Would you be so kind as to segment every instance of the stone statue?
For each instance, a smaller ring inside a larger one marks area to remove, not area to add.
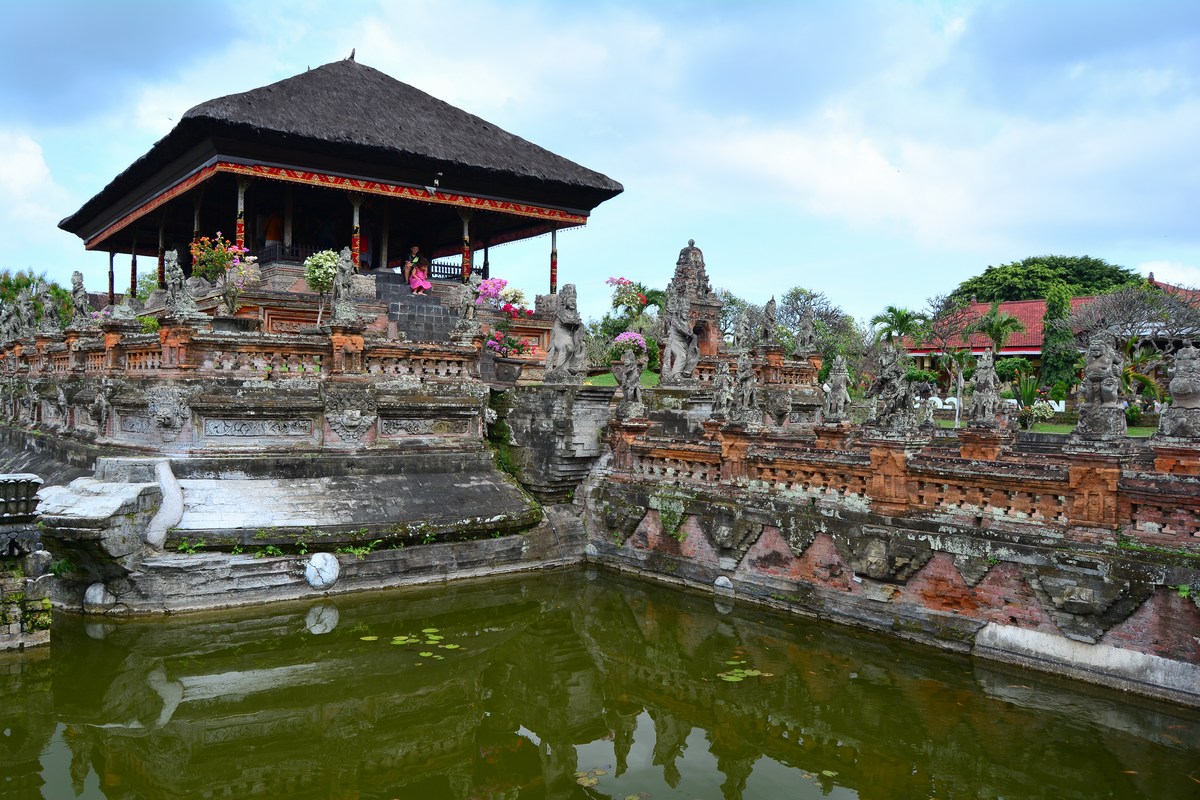
[[[477,305],[482,279],[479,272],[473,271],[468,281],[457,286],[458,295],[459,317],[454,330],[454,337],[462,343],[481,332],[477,314]]]
[[[662,358],[661,377],[663,382],[669,384],[678,384],[692,381],[695,368],[699,360],[699,347],[696,335],[691,326],[689,301],[683,295],[668,291],[666,303],[666,342]]]
[[[904,370],[899,352],[889,344],[883,350],[879,358],[879,374],[866,393],[867,398],[876,398],[876,404],[871,421],[879,427],[889,430],[902,430],[912,427],[911,401]]]
[[[17,322],[15,305],[11,303],[0,304],[0,341],[9,341],[17,337],[15,331]]]
[[[73,313],[71,321],[72,326],[78,328],[85,328],[95,325],[92,316],[94,310],[90,304],[88,296],[84,286],[83,273],[75,270],[72,275],[72,288],[71,292],[73,308]]]
[[[996,413],[1000,400],[998,389],[998,381],[994,366],[994,358],[991,350],[986,350],[977,357],[973,381],[974,390],[969,420],[971,427],[997,427]]]
[[[18,338],[32,335],[36,328],[36,312],[33,300],[33,291],[28,287],[18,294],[15,316],[14,338]]]
[[[37,327],[38,333],[56,334],[62,332],[62,324],[59,313],[57,300],[50,293],[48,284],[38,283],[36,291],[37,297],[42,306],[42,315]]]
[[[623,354],[621,360],[612,364],[611,369],[621,389],[622,399],[617,408],[617,417],[622,418],[637,418],[645,415],[645,407],[642,401],[642,394],[641,377],[643,369],[643,365],[632,350],[626,350]]]
[[[822,419],[826,422],[838,422],[846,419],[848,414],[851,399],[848,391],[849,379],[849,374],[845,358],[839,353],[835,358],[830,371],[827,382],[823,388],[825,394],[822,412]]]
[[[725,419],[729,417],[732,410],[733,394],[733,389],[728,362],[721,361],[717,366],[713,384],[713,402],[711,418],[716,419]]]
[[[200,313],[191,290],[187,284],[182,270],[179,264],[177,250],[170,250],[165,253],[164,260],[164,272],[166,284],[166,298],[165,305],[168,314],[178,317],[198,316]]]
[[[1128,432],[1124,410],[1120,405],[1120,395],[1124,360],[1115,348],[1112,335],[1100,329],[1090,335],[1084,358],[1083,380],[1080,389],[1081,405],[1075,434],[1088,438],[1123,436]]]
[[[806,355],[815,351],[815,324],[814,315],[811,306],[807,306],[800,321],[797,333],[795,352],[796,356]]]
[[[331,322],[343,324],[355,322],[357,318],[357,312],[353,296],[353,279],[355,271],[349,247],[343,247],[339,255],[332,291],[333,317]]]
[[[733,338],[733,349],[737,351],[743,351],[748,350],[752,346],[749,315],[746,309],[743,308],[736,319]]]
[[[761,424],[762,418],[762,412],[759,407],[757,378],[748,354],[742,354],[738,361],[736,374],[734,380],[731,418],[736,422],[747,425]]]
[[[546,383],[581,383],[585,372],[587,356],[585,343],[586,331],[577,308],[576,290],[574,284],[567,284],[560,290],[545,363],[546,372],[544,379]]]
[[[770,346],[776,344],[777,315],[777,305],[773,295],[764,308],[762,326],[759,337],[763,346]]]
[[[1200,352],[1190,343],[1175,353],[1168,388],[1173,402],[1161,413],[1158,435],[1179,438],[1200,438]]]

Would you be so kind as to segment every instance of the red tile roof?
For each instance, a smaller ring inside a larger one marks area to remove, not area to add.
[[[1000,353],[1040,353],[1043,340],[1043,319],[1045,312],[1045,299],[1034,299],[1019,301],[1006,301],[1000,303],[1000,312],[1012,315],[1022,322],[1026,330],[1011,335]],[[993,343],[987,336],[977,333],[969,337],[969,343],[960,339],[948,343],[953,348],[961,348],[969,345],[973,352],[979,353],[992,348]],[[966,310],[967,318],[971,323],[980,318],[990,310],[991,304],[975,302],[969,304]],[[1092,301],[1095,296],[1084,296],[1071,298],[1072,311]],[[939,349],[935,346],[925,345],[920,347],[908,347],[911,354],[928,354]]]
[[[1044,298],[1019,301],[1004,301],[1000,303],[1000,311],[1016,317],[1023,323],[1025,330],[1012,335],[1001,350],[1002,354],[1040,353],[1044,337],[1043,320],[1045,305]],[[1150,284],[1162,290],[1176,295],[1190,302],[1200,303],[1200,290],[1183,287],[1155,280],[1152,272],[1147,279]],[[992,341],[984,335],[976,333],[969,338],[969,345],[973,353],[979,353],[992,348]],[[991,307],[990,303],[972,302],[967,307],[968,321],[973,322],[988,312]],[[935,345],[912,346],[907,339],[905,343],[909,352],[915,355],[924,355],[937,352],[939,348]],[[1072,311],[1093,301],[1096,296],[1083,296],[1071,298]],[[949,343],[950,347],[955,349],[968,346],[968,342],[959,339]]]

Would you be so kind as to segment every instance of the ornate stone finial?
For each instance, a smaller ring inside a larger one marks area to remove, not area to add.
[[[94,321],[92,317],[93,311],[84,285],[83,274],[79,271],[74,271],[72,275],[72,291],[71,291],[73,310],[71,322],[71,327],[82,328],[94,326]]]
[[[1087,351],[1084,356],[1083,380],[1080,387],[1081,406],[1079,419],[1075,432],[1077,436],[1090,439],[1121,437],[1127,435],[1127,424],[1124,410],[1120,405],[1120,395],[1123,366],[1123,358],[1115,347],[1112,335],[1104,330],[1098,330],[1089,335]]]
[[[693,239],[689,239],[688,242],[688,247],[690,248],[694,248],[695,246],[695,240]]]
[[[560,290],[545,363],[545,382],[559,384],[577,384],[582,382],[586,368],[587,353],[585,344],[586,330],[577,308],[577,298],[575,284],[566,284]]]
[[[344,324],[357,321],[357,312],[353,296],[353,279],[355,271],[349,247],[344,247],[339,254],[337,268],[332,292],[333,314],[332,322]]]
[[[177,250],[170,250],[164,254],[164,272],[166,284],[166,300],[165,304],[168,314],[182,318],[201,316],[191,289],[186,282],[183,272],[179,264]]]
[[[668,385],[688,385],[694,381],[693,375],[700,356],[697,337],[691,326],[689,302],[685,296],[668,286],[666,305],[666,341],[662,357],[661,372],[661,382]]]
[[[831,367],[827,382],[822,388],[825,395],[822,410],[822,419],[826,422],[838,422],[847,419],[851,399],[848,390],[849,380],[849,373],[845,359],[841,354],[837,354]]]
[[[973,399],[969,419],[970,426],[997,428],[996,413],[1000,400],[997,375],[995,371],[992,351],[986,350],[977,357],[973,381]]]
[[[1171,405],[1162,412],[1157,436],[1194,439],[1200,438],[1200,352],[1190,343],[1175,353],[1170,373],[1168,388],[1172,400]]]

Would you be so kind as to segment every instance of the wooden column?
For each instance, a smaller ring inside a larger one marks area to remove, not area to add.
[[[360,249],[361,243],[360,210],[362,199],[361,194],[351,194],[351,201],[353,208],[352,228],[351,237],[351,253],[352,263],[356,271],[360,268]]]
[[[200,239],[201,223],[200,218],[202,195],[203,197],[203,189],[202,187],[193,193],[193,241]]]
[[[129,298],[136,297],[137,273],[136,250],[136,232],[132,241],[131,248],[130,286],[129,294]]]
[[[238,178],[237,183],[237,211],[235,244],[240,248],[245,248],[245,192],[248,184],[248,180],[244,178]]]
[[[482,278],[486,280],[490,278],[489,242],[484,242],[484,258],[482,272]]]
[[[165,220],[161,218],[159,222],[158,235],[157,270],[157,281],[159,289],[166,289],[165,276],[165,254],[164,231]]]
[[[471,274],[472,261],[469,224],[472,212],[460,209],[459,214],[462,220],[463,225],[462,240],[462,280],[465,284],[469,279]]]
[[[110,306],[115,305],[115,251],[109,251],[109,268],[108,297]]]
[[[557,290],[557,281],[558,259],[556,239],[557,232],[554,228],[551,232],[552,238],[551,237],[550,271],[550,294],[556,294]]]
[[[385,204],[383,209],[382,220],[382,228],[380,246],[380,256],[379,267],[384,270],[388,269],[388,261],[390,214],[390,208]]]
[[[285,255],[290,256],[293,239],[293,224],[294,208],[292,188],[288,185],[285,189],[284,218],[283,241],[283,245],[285,249]]]

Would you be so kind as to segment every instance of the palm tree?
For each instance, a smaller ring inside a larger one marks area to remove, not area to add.
[[[875,336],[890,344],[897,338],[909,337],[916,340],[927,322],[927,317],[923,314],[906,309],[888,305],[883,313],[878,314],[871,318],[870,325],[876,329]]]
[[[983,334],[993,342],[993,352],[998,353],[1013,334],[1025,331],[1025,326],[1018,318],[1006,312],[1000,311],[1000,300],[992,303],[988,311],[979,318],[970,328],[971,332]]]

